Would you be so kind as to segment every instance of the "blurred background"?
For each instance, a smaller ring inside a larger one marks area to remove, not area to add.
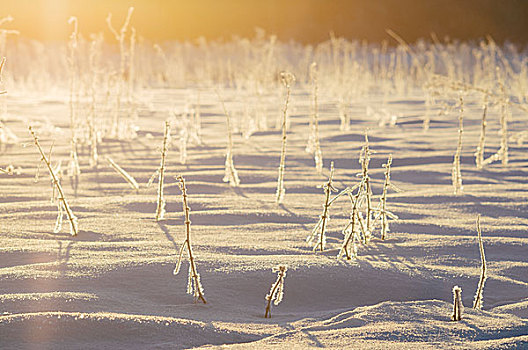
[[[389,38],[384,29],[390,28],[412,43],[418,38],[430,38],[434,32],[441,41],[446,38],[468,40],[482,38],[489,34],[498,42],[510,41],[520,44],[528,43],[528,1],[522,0],[276,0],[140,0],[133,1],[118,0],[0,0],[0,17],[13,15],[14,21],[2,27],[20,30],[21,36],[42,40],[66,40],[71,30],[66,20],[72,15],[79,17],[79,31],[85,35],[101,31],[110,39],[105,20],[108,13],[112,11],[114,26],[119,28],[130,5],[135,7],[132,23],[139,35],[148,40],[159,42],[170,40],[191,40],[202,36],[208,39],[230,40],[233,36],[254,37],[256,27],[260,27],[270,34],[276,34],[282,42],[292,40],[304,43],[316,43],[328,39],[330,31],[349,39],[365,39],[374,43]]]

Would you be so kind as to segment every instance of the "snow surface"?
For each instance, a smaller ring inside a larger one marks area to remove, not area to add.
[[[185,105],[195,89],[150,88],[143,93],[136,140],[104,139],[98,152],[113,159],[142,185],[138,194],[103,160],[94,170],[88,167],[87,149],[80,149],[81,175],[77,197],[65,177],[62,182],[72,209],[79,219],[79,236],[69,237],[66,221],[60,234],[52,234],[57,208],[50,203],[51,187],[43,167],[39,183],[33,181],[39,157],[27,131],[28,124],[35,124],[45,151],[55,139],[52,160],[69,159],[67,94],[27,98],[13,90],[6,96],[8,112],[3,121],[22,141],[6,148],[1,155],[2,168],[12,163],[21,173],[0,177],[0,348],[43,349],[179,349],[195,347],[214,348],[374,348],[378,349],[435,348],[528,348],[528,162],[525,145],[510,144],[510,162],[506,167],[497,162],[477,171],[473,156],[480,132],[481,98],[476,94],[467,96],[462,158],[463,194],[454,195],[450,174],[458,135],[458,111],[432,119],[429,131],[424,132],[420,121],[425,112],[423,95],[389,98],[385,107],[400,116],[394,126],[378,127],[378,120],[366,116],[366,106],[380,106],[382,97],[374,95],[352,105],[350,131],[340,131],[336,103],[322,91],[320,98],[320,139],[326,171],[317,175],[312,157],[304,151],[309,133],[309,90],[294,84],[291,121],[288,137],[285,179],[286,196],[282,206],[275,203],[281,139],[280,130],[257,131],[246,140],[237,131],[234,138],[234,162],[242,184],[237,188],[223,182],[227,136],[221,106],[214,89],[201,89],[203,145],[189,145],[186,165],[180,164],[177,141],[168,152],[165,197],[167,204],[166,221],[155,222],[156,186],[144,186],[158,166],[164,123],[173,107]],[[360,166],[358,159],[367,127],[372,152],[370,171],[375,196],[381,194],[385,159],[393,154],[392,181],[402,192],[389,192],[386,206],[400,218],[392,223],[388,240],[380,241],[378,231],[369,245],[359,245],[358,259],[349,261],[336,259],[350,210],[349,200],[344,197],[331,206],[326,251],[314,253],[305,240],[321,215],[324,198],[322,186],[327,179],[330,160],[335,162],[334,186],[340,189],[356,184]],[[172,273],[185,233],[180,191],[175,176],[181,173],[187,181],[194,254],[208,304],[194,303],[191,295],[186,294],[188,263],[176,277]],[[480,273],[480,259],[475,222],[479,213],[488,268],[482,312],[471,308]],[[265,297],[277,276],[271,269],[282,263],[288,265],[283,302],[272,308],[272,319],[264,319]],[[499,149],[499,111],[489,111],[486,156]],[[461,322],[451,322],[452,287],[460,285],[465,308]],[[510,132],[527,130],[526,114],[514,108]],[[222,90],[229,107],[241,102],[235,90]],[[280,97],[269,110],[279,113]],[[276,121],[273,112],[267,123],[271,126]]]

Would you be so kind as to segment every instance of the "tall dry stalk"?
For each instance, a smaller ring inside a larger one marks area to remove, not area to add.
[[[485,141],[487,121],[486,121],[488,105],[488,95],[484,95],[483,112],[481,123],[481,130],[479,139],[479,143],[476,150],[475,155],[475,160],[477,169],[482,169],[484,164],[483,165],[484,159]]]
[[[77,105],[79,100],[78,65],[78,22],[77,17],[73,16],[69,18],[68,23],[73,25],[73,28],[68,45],[69,52],[68,61],[70,72],[70,91],[69,102],[70,124],[71,136],[70,143],[71,147],[70,154],[70,160],[68,166],[68,175],[73,189],[76,195],[78,189],[79,177],[81,172],[77,152]]]
[[[482,309],[483,299],[483,291],[485,282],[487,278],[486,267],[486,261],[483,244],[482,239],[480,224],[480,215],[478,215],[476,224],[478,236],[479,248],[481,260],[481,269],[480,277],[479,281],[474,300],[473,307],[475,309]]]
[[[359,190],[363,192],[364,199],[366,208],[366,228],[364,238],[364,243],[368,243],[372,235],[372,227],[373,223],[372,216],[374,210],[372,206],[372,192],[370,182],[369,170],[370,158],[371,153],[369,143],[367,129],[365,132],[365,143],[361,150],[359,162],[360,162],[362,169],[361,175],[362,181]]]
[[[501,91],[500,102],[501,111],[500,118],[500,132],[501,136],[500,147],[498,151],[482,162],[483,165],[486,165],[498,160],[501,160],[502,165],[507,165],[509,161],[509,157],[508,130],[508,121],[511,117],[510,102],[505,90],[504,84],[501,81],[499,82]]]
[[[167,156],[168,149],[171,141],[170,129],[170,125],[169,121],[165,121],[164,136],[161,149],[161,156],[160,165],[156,171],[151,177],[147,185],[148,188],[153,182],[157,174],[158,176],[158,191],[156,213],[155,220],[159,221],[164,219],[165,211],[165,204],[166,204],[163,193],[164,191],[165,171],[166,169],[165,165]]]
[[[6,61],[6,57],[3,57],[1,61],[0,62],[0,85],[2,82],[2,75],[3,69],[5,65]],[[0,96],[1,94],[5,94],[8,92],[5,90],[0,90]]]
[[[335,192],[337,191],[333,185],[334,165],[331,161],[330,174],[328,180],[323,186],[323,188],[325,195],[325,201],[323,207],[323,212],[317,224],[310,235],[307,240],[308,243],[315,243],[313,249],[314,251],[318,249],[322,252],[326,245],[326,228],[329,218],[330,196],[333,190]]]
[[[452,172],[452,183],[454,190],[455,195],[459,194],[463,189],[462,182],[461,167],[460,160],[462,149],[463,122],[464,107],[463,103],[464,103],[462,95],[460,98],[460,108],[459,119],[458,140],[457,147],[454,158]]]
[[[271,318],[271,304],[273,300],[274,305],[278,305],[282,301],[284,293],[284,280],[286,276],[287,266],[285,265],[279,265],[278,267],[273,269],[272,271],[277,273],[277,279],[272,285],[270,291],[266,296],[265,299],[267,303],[265,311],[265,318]]]
[[[287,130],[287,115],[288,107],[290,99],[291,91],[291,85],[295,82],[295,78],[293,74],[289,72],[285,71],[280,74],[282,84],[286,87],[286,93],[285,102],[283,110],[282,127],[282,135],[281,152],[278,178],[276,196],[276,201],[278,204],[282,204],[285,195],[284,180],[285,164],[286,152]]]
[[[233,156],[233,133],[230,114],[228,112],[224,102],[217,90],[217,94],[221,102],[222,106],[226,119],[227,134],[228,136],[226,151],[225,170],[225,174],[223,178],[223,182],[229,182],[230,186],[236,187],[240,185],[240,180],[238,176],[238,173],[234,165]]]
[[[54,190],[56,189],[57,191],[59,203],[58,202],[59,215],[57,220],[56,231],[58,231],[57,228],[60,228],[62,220],[62,214],[63,209],[66,214],[70,224],[70,234],[75,237],[78,233],[78,219],[73,213],[64,195],[64,192],[60,183],[59,179],[50,163],[49,159],[45,154],[40,144],[37,135],[30,125],[29,130],[34,140],[34,142],[41,156],[41,160],[45,162],[51,177]]]
[[[90,99],[90,104],[88,116],[88,138],[90,158],[89,163],[91,167],[97,167],[99,155],[98,154],[98,134],[95,122],[97,107],[98,76],[98,64],[101,55],[102,35],[97,36],[93,36],[91,41],[88,62],[91,73],[89,89]]]
[[[116,94],[116,102],[112,124],[111,131],[112,136],[120,137],[120,116],[121,102],[127,70],[126,65],[126,60],[127,54],[125,38],[129,26],[134,7],[129,7],[127,15],[119,32],[118,33],[112,24],[112,13],[109,13],[106,19],[107,24],[109,29],[119,43],[120,56],[120,60],[118,84],[118,90]]]
[[[399,218],[391,212],[387,210],[386,206],[388,189],[391,187],[397,190],[397,188],[392,185],[390,178],[391,174],[392,156],[390,154],[386,164],[382,165],[385,167],[385,178],[382,195],[380,199],[380,204],[378,210],[377,216],[381,218],[381,239],[384,240],[389,232],[389,225],[388,218],[396,220]]]
[[[196,303],[199,300],[206,304],[206,300],[204,296],[204,291],[201,284],[200,275],[197,271],[195,260],[192,249],[190,235],[191,229],[190,210],[187,199],[187,190],[184,178],[180,174],[177,177],[179,187],[182,193],[182,201],[185,218],[185,223],[186,239],[182,245],[176,267],[173,272],[174,276],[178,274],[180,270],[182,262],[184,250],[187,249],[189,261],[189,269],[188,280],[187,293],[193,295]]]
[[[348,193],[352,204],[352,208],[349,222],[342,231],[344,238],[343,243],[337,256],[339,259],[345,255],[347,260],[351,260],[351,255],[349,251],[350,250],[349,246],[352,241],[353,247],[352,256],[356,258],[357,256],[357,242],[361,241],[359,226],[362,226],[361,222],[362,218],[359,214],[358,202],[359,203],[361,192],[359,191],[355,196],[350,192]]]
[[[306,147],[306,152],[313,154],[315,162],[316,169],[319,174],[322,174],[323,165],[322,152],[320,146],[319,132],[318,109],[318,71],[316,62],[313,62],[310,66],[309,73],[312,85],[312,98],[310,118],[309,126],[310,128],[310,132],[307,146]]]

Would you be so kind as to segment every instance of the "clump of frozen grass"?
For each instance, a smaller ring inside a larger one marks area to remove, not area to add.
[[[287,130],[287,120],[288,106],[290,101],[291,91],[291,86],[295,81],[295,76],[289,72],[285,71],[280,73],[281,83],[285,86],[286,90],[286,94],[285,101],[283,109],[282,124],[282,135],[281,152],[278,178],[276,196],[276,201],[278,204],[282,204],[285,195],[284,180],[285,164],[286,152]]]
[[[480,224],[480,215],[478,215],[476,224],[477,228],[479,247],[480,254],[481,260],[481,270],[480,277],[479,281],[474,300],[473,307],[475,309],[482,309],[483,291],[485,282],[487,278],[486,269],[486,261],[483,244],[482,239]]]
[[[136,190],[136,192],[139,191],[139,185],[136,180],[109,157],[106,157],[107,160],[111,167],[129,184],[132,189]]]
[[[458,140],[457,147],[454,158],[452,172],[452,183],[454,190],[455,195],[459,194],[463,190],[462,181],[461,168],[460,159],[462,148],[463,123],[464,105],[463,96],[460,96],[460,108],[459,119]]]
[[[453,312],[451,316],[451,320],[454,321],[459,321],[462,319],[463,305],[461,297],[462,289],[458,286],[454,286],[452,290],[453,294]]]
[[[330,173],[328,181],[323,185],[323,189],[325,194],[325,201],[323,207],[323,212],[318,222],[314,228],[311,234],[307,239],[308,244],[314,244],[313,249],[315,252],[318,248],[321,251],[323,251],[326,245],[326,229],[329,218],[330,196],[332,191],[337,192],[332,182],[334,173],[334,164],[335,163],[331,162]]]
[[[41,156],[41,161],[44,161],[49,171],[52,180],[53,190],[57,189],[58,201],[58,216],[54,232],[57,233],[60,231],[62,224],[62,219],[65,211],[70,224],[70,234],[75,237],[78,233],[78,220],[70,208],[66,199],[56,171],[52,166],[48,157],[44,153],[40,144],[37,135],[30,125],[29,130],[34,140],[34,142]]]
[[[156,171],[151,177],[147,185],[148,188],[153,182],[156,176],[158,175],[158,191],[156,213],[155,220],[159,221],[164,219],[165,211],[165,204],[166,204],[163,193],[164,189],[165,171],[165,166],[167,154],[170,143],[171,138],[170,131],[170,124],[167,120],[165,123],[164,136],[161,151],[161,155],[160,166]]]
[[[277,272],[277,278],[270,288],[270,292],[266,295],[265,299],[267,303],[265,311],[265,318],[271,318],[271,303],[277,306],[283,299],[284,291],[284,280],[286,276],[287,266],[285,265],[279,265],[271,271]]]
[[[323,165],[322,152],[320,146],[319,132],[318,111],[318,74],[317,65],[314,61],[310,66],[309,74],[312,85],[312,97],[310,119],[309,125],[310,131],[308,142],[306,148],[306,152],[313,154],[315,162],[316,169],[319,174],[322,174]]]
[[[230,186],[236,187],[240,185],[240,180],[238,176],[238,173],[234,165],[233,158],[233,133],[230,114],[228,113],[227,109],[223,100],[220,96],[219,92],[217,90],[217,94],[221,102],[224,113],[226,117],[226,121],[227,133],[228,137],[226,151],[225,170],[225,174],[223,178],[223,182],[229,182]]]
[[[187,199],[187,191],[185,181],[183,177],[180,174],[177,178],[179,187],[182,193],[182,200],[185,217],[185,221],[186,239],[182,245],[179,254],[178,260],[175,268],[173,272],[174,276],[178,274],[180,270],[183,258],[184,251],[187,249],[189,261],[189,271],[188,278],[187,293],[193,295],[196,303],[199,300],[206,304],[206,300],[204,296],[204,291],[200,279],[200,275],[197,271],[196,264],[191,245],[190,234],[191,225],[190,216],[190,210]]]

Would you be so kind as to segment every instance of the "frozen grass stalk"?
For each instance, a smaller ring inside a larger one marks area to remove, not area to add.
[[[240,185],[240,180],[236,168],[234,167],[233,156],[233,141],[231,119],[224,102],[217,90],[217,94],[221,102],[224,113],[226,117],[226,124],[228,137],[227,144],[226,152],[225,169],[225,174],[223,180],[225,182],[229,182],[230,186],[236,187]]]
[[[358,225],[362,225],[358,210],[358,203],[360,198],[361,192],[359,191],[355,196],[350,191],[348,194],[351,200],[352,204],[352,209],[349,223],[345,227],[342,232],[344,236],[343,243],[337,257],[340,258],[345,255],[347,260],[351,260],[350,250],[349,246],[352,241],[353,247],[352,255],[355,259],[357,256],[357,242],[361,241]]]
[[[88,140],[90,148],[90,158],[89,163],[91,167],[97,167],[98,161],[98,134],[95,125],[95,121],[97,104],[97,100],[98,80],[97,63],[100,56],[100,46],[102,43],[102,36],[94,37],[90,44],[89,61],[89,68],[91,72],[91,77],[89,89],[91,100],[88,121],[88,125],[89,131]]]
[[[360,163],[362,167],[362,171],[361,176],[362,180],[361,185],[359,190],[362,191],[365,198],[366,212],[366,228],[364,236],[364,243],[368,243],[371,237],[373,220],[372,219],[373,208],[372,207],[372,192],[370,184],[369,170],[370,158],[371,153],[369,145],[368,134],[365,130],[365,144],[361,150],[360,159]]]
[[[272,301],[276,306],[282,301],[284,292],[284,280],[286,275],[287,267],[286,265],[280,265],[271,271],[277,272],[277,279],[272,285],[270,291],[266,296],[265,299],[267,302],[265,313],[265,318],[271,318],[271,305]]]
[[[183,177],[180,175],[177,176],[178,184],[182,193],[182,200],[185,217],[185,221],[186,239],[182,245],[181,250],[180,248],[177,264],[173,272],[174,276],[178,274],[180,270],[182,262],[184,250],[187,249],[189,260],[189,269],[187,293],[193,295],[196,302],[201,301],[205,304],[207,303],[204,295],[204,291],[200,280],[200,276],[197,271],[195,260],[191,246],[190,233],[191,224],[190,217],[190,209],[187,200],[187,191],[185,181]]]
[[[6,62],[6,57],[3,57],[0,63],[0,83],[2,83],[2,72]],[[8,92],[5,90],[0,90],[0,96],[1,94],[5,94]]]
[[[112,13],[109,13],[106,19],[107,24],[109,29],[119,43],[120,55],[120,66],[118,84],[118,91],[116,95],[116,103],[113,120],[112,127],[112,132],[113,136],[119,137],[120,135],[119,115],[121,106],[121,96],[124,89],[125,77],[127,73],[126,66],[126,48],[125,41],[127,29],[129,25],[132,14],[134,10],[134,7],[130,7],[124,22],[119,32],[116,31],[112,24]]]
[[[477,289],[474,300],[473,307],[475,309],[482,309],[483,299],[483,291],[485,282],[487,278],[486,269],[486,262],[484,250],[481,233],[480,222],[480,215],[478,215],[476,224],[477,228],[480,255],[481,259],[481,272],[479,281]]]
[[[284,181],[285,163],[286,151],[287,129],[287,115],[288,107],[290,99],[291,91],[291,86],[294,82],[295,78],[293,74],[285,71],[280,73],[281,81],[286,89],[286,95],[285,102],[283,110],[282,127],[282,137],[281,152],[279,170],[277,187],[276,196],[276,201],[278,204],[282,204],[285,194]]]
[[[156,171],[151,177],[147,185],[147,187],[151,185],[157,174],[158,176],[158,189],[157,206],[155,220],[159,221],[164,219],[165,211],[165,200],[163,194],[164,184],[165,170],[165,166],[168,149],[170,142],[170,125],[167,120],[165,123],[164,137],[161,150],[161,159],[159,168]]]
[[[498,160],[501,160],[502,165],[507,165],[509,161],[509,157],[508,130],[508,119],[511,119],[510,102],[509,97],[507,96],[504,85],[501,80],[499,83],[501,91],[500,102],[501,109],[500,122],[501,129],[500,130],[501,136],[500,147],[498,151],[494,154],[488,158],[484,160],[482,164],[486,165]]]
[[[325,202],[323,208],[323,212],[320,218],[311,235],[307,239],[308,243],[313,243],[317,238],[317,240],[314,246],[314,251],[318,249],[323,252],[326,244],[326,229],[329,218],[330,196],[333,190],[335,192],[337,191],[334,187],[332,182],[334,173],[334,164],[335,163],[331,162],[330,174],[327,182],[323,186],[325,194]]]
[[[378,211],[378,215],[381,219],[381,239],[384,240],[388,234],[389,230],[389,224],[388,219],[389,217],[397,221],[398,217],[386,209],[386,198],[389,187],[392,187],[393,189],[397,189],[391,184],[390,175],[392,160],[392,156],[390,154],[386,164],[382,165],[385,167],[385,179],[382,196],[380,200],[380,203]]]
[[[62,222],[62,211],[65,211],[69,221],[70,225],[70,234],[75,237],[78,233],[78,228],[77,217],[73,213],[64,195],[64,192],[61,185],[57,175],[55,171],[51,165],[49,160],[44,153],[42,149],[37,136],[30,125],[29,130],[34,140],[34,142],[41,156],[41,160],[44,161],[49,171],[50,175],[52,179],[53,188],[57,190],[59,203],[58,202],[59,211],[59,215],[60,219],[58,218],[56,227],[60,227],[60,223]]]
[[[131,188],[137,191],[139,191],[139,186],[135,179],[117,164],[109,157],[105,157],[110,165],[118,174],[122,176],[125,181],[129,184]]]
[[[461,168],[460,159],[462,148],[463,123],[463,116],[464,110],[463,99],[460,95],[460,108],[459,121],[458,138],[457,149],[454,158],[452,172],[452,183],[454,190],[455,195],[459,194],[463,190],[462,181]]]
[[[70,91],[69,106],[70,118],[71,140],[70,160],[68,166],[68,174],[72,188],[73,188],[76,195],[80,178],[79,177],[81,172],[77,154],[77,137],[76,133],[77,125],[77,120],[76,111],[79,98],[78,73],[78,21],[76,17],[73,16],[69,18],[68,23],[73,25],[73,30],[68,44],[69,52],[68,62],[70,71]]]
[[[451,316],[451,320],[455,321],[459,321],[462,319],[462,315],[463,307],[461,296],[462,290],[459,286],[454,286],[452,291],[453,293],[453,312]]]
[[[486,119],[488,106],[488,95],[485,95],[484,100],[483,109],[483,113],[481,123],[481,129],[479,141],[475,154],[475,158],[476,164],[477,169],[481,169],[483,168],[485,144],[486,129],[487,123]]]
[[[318,113],[318,82],[317,78],[318,76],[317,65],[314,61],[310,66],[310,77],[312,84],[312,96],[311,113],[309,126],[310,128],[310,133],[307,146],[306,147],[306,151],[313,154],[315,162],[316,169],[319,174],[322,174],[323,165],[322,152],[320,146],[319,134]]]

